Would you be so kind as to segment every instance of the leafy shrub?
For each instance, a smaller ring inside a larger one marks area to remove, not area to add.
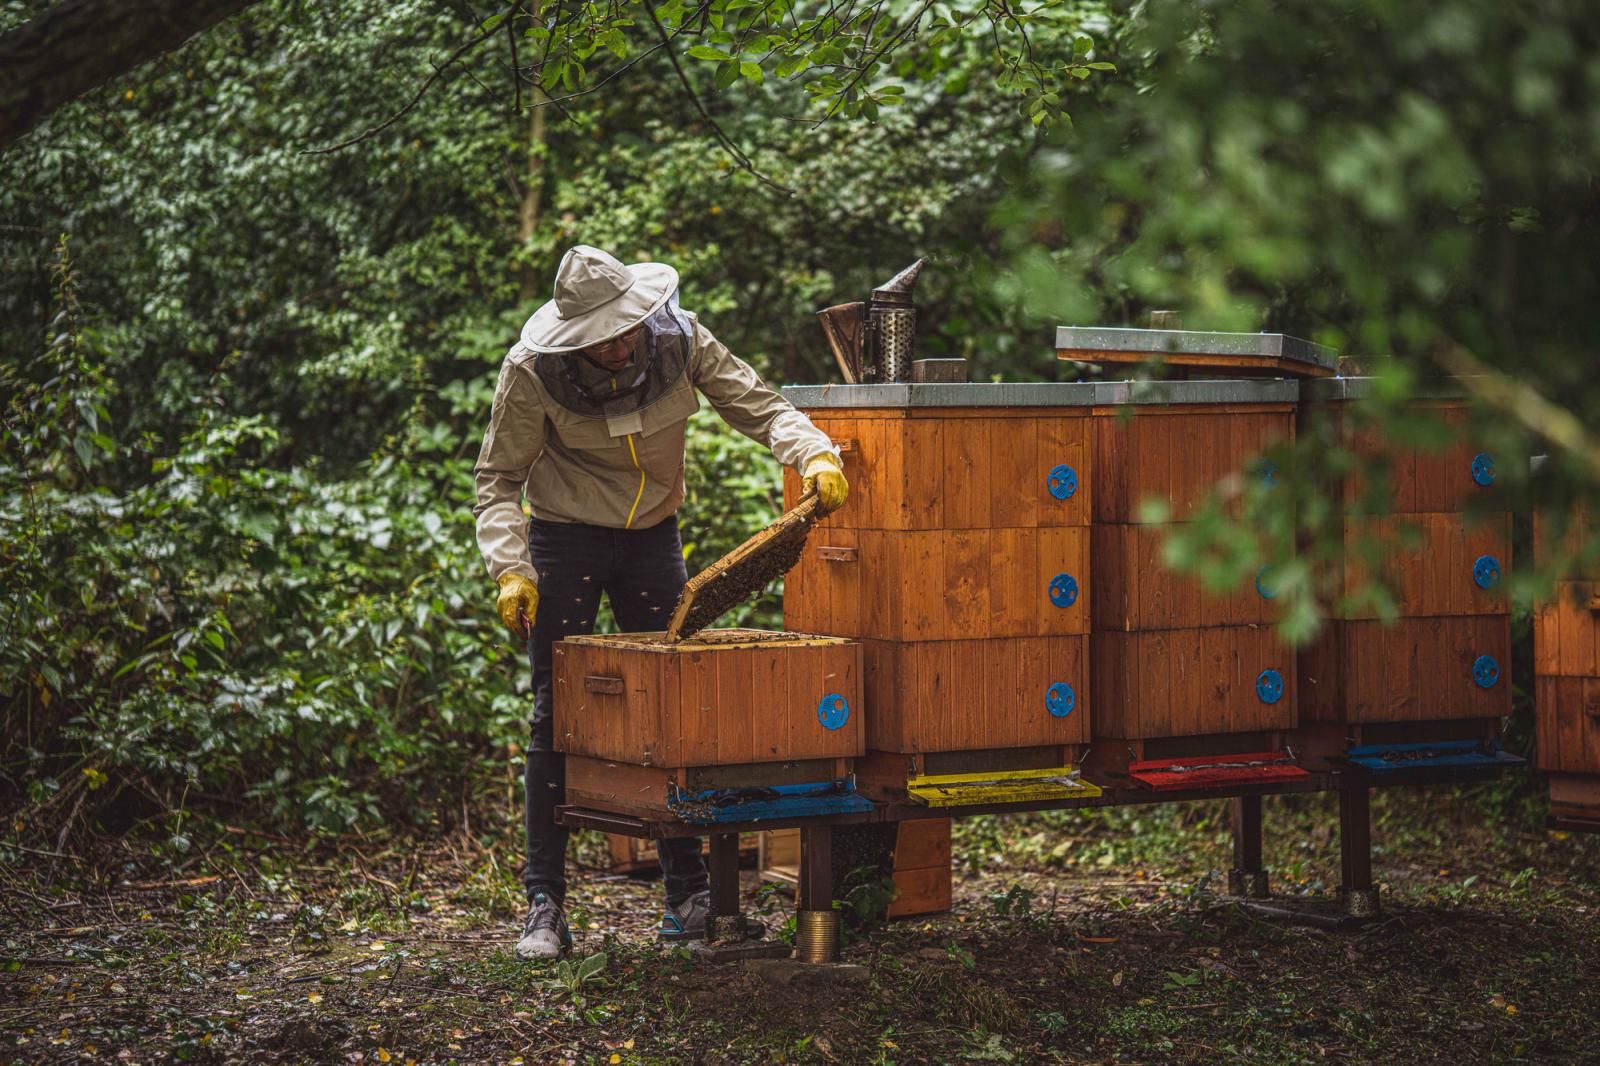
[[[162,809],[182,807],[189,792],[251,807],[263,816],[332,832],[395,814],[422,821],[430,791],[502,753],[522,736],[527,699],[516,692],[527,662],[496,621],[473,533],[471,471],[455,436],[420,417],[345,480],[323,480],[315,464],[273,468],[276,433],[257,418],[213,418],[162,458],[111,438],[98,337],[78,321],[74,271],[63,244],[58,265],[58,334],[40,364],[9,380],[0,484],[0,549],[8,560],[0,605],[0,685],[11,719],[4,761],[37,810],[101,788],[142,791]],[[707,563],[776,516],[778,468],[766,451],[703,411],[691,419],[691,494],[681,516],[691,565]],[[96,474],[109,465],[131,470],[147,463],[150,473],[120,492]],[[777,620],[775,595],[741,613],[768,625]]]

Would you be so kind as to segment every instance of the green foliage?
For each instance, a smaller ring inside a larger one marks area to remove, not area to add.
[[[1033,918],[1032,908],[1033,902],[1037,895],[1036,891],[1028,888],[1018,882],[1012,884],[1004,893],[992,893],[988,898],[996,917],[1021,920]]]
[[[1458,0],[1429,4],[1327,0],[1291,5],[1249,0],[1211,6],[1161,0],[1134,9],[1115,47],[1138,60],[1055,144],[1035,155],[1031,177],[1003,211],[1015,266],[1006,285],[1038,312],[1064,321],[1135,324],[1144,307],[1181,309],[1188,329],[1287,330],[1335,346],[1377,379],[1374,395],[1356,412],[1359,427],[1380,427],[1391,440],[1443,447],[1451,433],[1410,405],[1441,371],[1458,372],[1475,402],[1474,438],[1504,460],[1487,509],[1546,507],[1559,525],[1576,500],[1592,501],[1600,485],[1593,444],[1563,435],[1556,419],[1530,416],[1515,390],[1526,387],[1591,424],[1600,390],[1591,353],[1599,340],[1591,176],[1600,166],[1600,125],[1587,45],[1600,33],[1600,14],[1592,5]],[[1237,587],[1265,562],[1278,566],[1287,636],[1305,640],[1338,594],[1324,566],[1343,547],[1325,486],[1337,475],[1376,467],[1335,443],[1326,419],[1303,418],[1293,444],[1276,455],[1292,491],[1247,497],[1244,530],[1220,517],[1235,488],[1225,485],[1201,520],[1174,534],[1168,564],[1203,574],[1213,587]],[[1513,586],[1525,595],[1571,564],[1559,554],[1537,581],[1520,565]],[[1547,474],[1532,480],[1524,457],[1549,449]],[[1377,584],[1364,592],[1384,615],[1394,612],[1389,593]]]
[[[791,0],[700,0],[669,0],[665,3],[571,4],[556,0],[539,0],[485,21],[486,30],[509,18],[507,30],[525,37],[536,49],[529,72],[542,91],[562,101],[599,88],[601,80],[584,65],[603,48],[620,61],[637,52],[671,49],[714,67],[714,88],[725,91],[743,79],[762,86],[768,76],[796,81],[809,96],[818,123],[835,117],[877,119],[882,108],[900,105],[905,88],[894,79],[949,64],[972,40],[980,43],[996,71],[994,84],[1024,97],[1024,109],[1036,125],[1063,119],[1062,88],[1116,67],[1093,55],[1094,41],[1078,32],[1089,9],[1059,0],[1046,0],[1031,7],[979,0],[946,5],[936,11],[932,2],[899,12],[886,0],[850,7],[797,5]],[[684,40],[702,42],[683,49]]]
[[[979,373],[1054,374],[1046,344],[1021,363],[1015,310],[983,298],[975,264],[996,241],[985,218],[1028,145],[1029,122],[987,88],[985,49],[967,37],[901,72],[905,102],[868,127],[810,129],[779,119],[807,94],[743,78],[718,99],[719,124],[797,195],[783,196],[729,167],[662,55],[630,43],[626,93],[566,100],[537,137],[493,63],[512,60],[509,33],[497,33],[473,53],[476,75],[452,65],[411,113],[383,134],[329,156],[298,153],[381,123],[448,49],[476,30],[455,12],[420,3],[358,3],[331,9],[267,3],[51,116],[0,159],[0,292],[4,589],[0,682],[7,716],[0,784],[33,830],[59,824],[85,796],[85,817],[118,831],[156,814],[173,850],[189,848],[188,806],[223,804],[237,816],[328,832],[451,816],[465,776],[515,774],[526,713],[526,660],[499,629],[473,541],[471,469],[500,360],[572,242],[598,243],[629,260],[668,260],[682,272],[684,304],[771,381],[826,380],[834,373],[813,310],[859,296],[923,251],[946,250],[923,288],[929,354],[970,354]],[[773,519],[782,503],[776,463],[705,410],[691,420],[682,531],[692,573]],[[781,586],[723,621],[777,626]],[[604,42],[582,60],[596,76],[622,67]],[[0,27],[27,16],[15,5],[0,12]],[[78,265],[64,266],[63,231]]]
[[[581,1010],[584,1005],[584,993],[592,988],[605,986],[607,982],[603,975],[607,962],[606,952],[598,952],[581,961],[575,968],[570,960],[564,959],[557,963],[549,975],[535,983],[568,998]]]
[[[846,884],[853,883],[839,907],[853,918],[852,925],[865,930],[886,920],[890,905],[902,894],[891,875],[885,875],[879,867],[864,867],[853,871],[846,877]]]

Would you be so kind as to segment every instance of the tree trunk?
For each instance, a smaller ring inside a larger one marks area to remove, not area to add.
[[[521,207],[518,237],[524,256],[538,225],[541,208],[544,161],[546,145],[546,108],[535,106],[531,110],[528,150],[528,172]],[[525,259],[520,264],[519,271],[521,283],[520,300],[525,304],[540,297],[539,271]],[[536,86],[531,89],[533,102],[537,104],[546,98],[541,88]]]
[[[53,110],[166,52],[173,51],[195,35],[252,5],[257,0],[65,0],[0,36],[0,149],[11,143]]]

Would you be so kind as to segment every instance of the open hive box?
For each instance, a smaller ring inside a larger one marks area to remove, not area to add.
[[[557,749],[567,754],[567,800],[586,806],[647,817],[672,817],[694,822],[741,821],[866,809],[851,787],[852,760],[863,752],[864,732],[861,704],[861,646],[847,639],[745,629],[707,630],[675,644],[664,633],[576,636],[554,643],[554,721]]]

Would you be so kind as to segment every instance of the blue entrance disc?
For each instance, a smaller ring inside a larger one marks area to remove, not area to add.
[[[1258,469],[1262,485],[1268,491],[1275,491],[1281,481],[1281,469],[1277,463],[1270,459],[1264,459]]]
[[[1075,693],[1071,686],[1063,682],[1053,683],[1048,689],[1046,697],[1046,704],[1050,714],[1056,717],[1067,717],[1075,707]]]
[[[1272,588],[1269,592],[1269,587],[1264,585],[1263,580],[1275,569],[1270,563],[1260,568],[1255,580],[1255,587],[1261,596],[1268,599],[1275,598],[1278,593],[1277,588]]]
[[[1276,670],[1268,669],[1260,674],[1257,680],[1256,689],[1258,696],[1263,703],[1274,704],[1282,697],[1284,688],[1283,676]]]
[[[1474,457],[1471,463],[1471,472],[1473,480],[1480,486],[1488,486],[1496,480],[1496,464],[1494,456],[1489,453],[1481,453]]]
[[[1499,668],[1496,659],[1489,655],[1481,655],[1475,661],[1473,667],[1473,676],[1476,683],[1482,688],[1488,689],[1495,685],[1499,676]]]
[[[1048,476],[1048,490],[1052,496],[1058,500],[1065,500],[1070,498],[1075,494],[1077,480],[1075,472],[1070,466],[1063,464],[1058,464],[1051,469]]]
[[[1078,596],[1078,586],[1075,580],[1071,575],[1063,573],[1055,576],[1051,581],[1049,587],[1049,598],[1054,605],[1061,608],[1070,607],[1076,600]]]
[[[1478,558],[1473,567],[1473,577],[1476,584],[1481,588],[1488,589],[1496,583],[1500,575],[1500,567],[1497,560],[1488,554]]]
[[[818,707],[818,718],[822,725],[829,730],[835,730],[845,725],[849,718],[850,710],[847,700],[843,696],[836,694],[830,694],[822,699]]]

